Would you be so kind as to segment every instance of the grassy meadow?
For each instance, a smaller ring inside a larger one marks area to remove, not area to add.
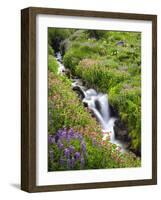
[[[105,141],[102,140],[102,134],[100,125],[91,115],[71,87],[71,80],[66,76],[61,76],[58,72],[59,66],[55,57],[55,52],[60,52],[63,57],[63,63],[66,68],[69,69],[72,75],[80,77],[89,88],[94,88],[98,91],[108,94],[110,104],[115,108],[118,113],[119,117],[128,129],[128,133],[131,138],[131,144],[130,149],[136,151],[141,151],[141,45],[141,34],[136,32],[126,32],[86,30],[49,28],[48,31],[48,116],[48,145],[49,149],[48,158],[48,171],[83,169],[118,168],[129,167],[139,167],[141,164],[141,159],[131,152],[121,152],[119,148],[108,139]]]

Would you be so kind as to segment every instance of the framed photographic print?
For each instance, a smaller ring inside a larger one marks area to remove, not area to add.
[[[29,7],[21,11],[21,103],[21,188],[26,191],[33,192],[114,187],[145,185],[152,185],[157,183],[157,16],[153,15],[73,10]]]

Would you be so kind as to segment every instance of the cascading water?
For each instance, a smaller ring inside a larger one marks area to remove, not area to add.
[[[56,54],[56,58],[59,66],[58,70],[58,74],[63,74],[65,70],[65,68],[63,64],[62,63],[62,57],[60,53],[61,52],[57,52]]]
[[[123,147],[121,143],[117,140],[115,139],[115,135],[113,127],[114,127],[114,123],[116,119],[110,116],[110,111],[108,99],[108,95],[106,94],[98,93],[93,89],[89,89],[85,91],[85,96],[82,102],[87,104],[89,109],[92,110],[96,118],[99,122],[101,124],[103,135],[103,140],[106,140],[107,137],[110,136],[110,139],[111,143],[117,144],[119,146],[123,149]]]
[[[88,89],[85,87],[84,87],[82,82],[81,79],[75,78],[72,79],[72,86],[73,90],[76,90],[81,94],[82,98],[82,102],[87,105],[88,109],[92,111],[94,115],[100,124],[102,128],[103,135],[102,139],[105,140],[106,140],[106,138],[110,136],[110,141],[120,147],[121,147],[122,151],[124,151],[123,145],[117,140],[115,138],[114,128],[114,123],[116,119],[110,116],[110,111],[108,99],[108,95],[106,94],[98,93],[96,90],[92,89]],[[62,75],[64,74],[65,70],[65,68],[63,64],[62,63],[62,58],[60,53],[59,51],[56,55],[57,61],[59,65],[58,73]]]

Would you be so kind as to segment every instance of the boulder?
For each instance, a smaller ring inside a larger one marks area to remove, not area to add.
[[[114,127],[115,135],[116,139],[123,141],[124,143],[131,143],[131,138],[128,134],[128,130],[125,124],[119,119],[115,121]],[[128,144],[129,147],[130,144]],[[126,147],[126,144],[125,145]]]
[[[71,71],[68,69],[64,69],[63,72],[69,79],[71,76]]]
[[[85,95],[81,87],[79,86],[74,86],[73,89],[78,95],[82,100],[85,96]]]
[[[118,113],[116,109],[110,104],[109,105],[110,113],[110,117],[114,117],[118,118]]]

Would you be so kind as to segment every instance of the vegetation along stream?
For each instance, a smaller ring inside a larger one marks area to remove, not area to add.
[[[48,33],[48,65],[49,73],[48,77],[49,87],[48,97],[49,119],[48,126],[49,138],[49,158],[48,167],[49,171],[58,170],[81,169],[116,168],[125,167],[139,167],[141,164],[141,87],[141,79],[140,74],[141,70],[140,49],[140,44],[141,38],[140,33],[126,32],[67,29],[49,28]]]

